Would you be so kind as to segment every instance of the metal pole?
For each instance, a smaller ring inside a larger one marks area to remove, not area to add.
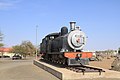
[[[38,24],[36,27],[36,61],[37,59],[37,32]]]

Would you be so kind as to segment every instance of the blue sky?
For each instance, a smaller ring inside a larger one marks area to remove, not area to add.
[[[88,37],[86,47],[85,45],[85,50],[98,50],[113,49],[117,49],[120,45],[120,0],[0,0],[0,28],[2,32],[4,35],[4,43],[6,47],[10,47],[14,45],[20,44],[21,42],[25,40],[30,40],[34,45],[36,42],[36,25],[38,25],[38,38],[37,43],[40,43],[42,38],[47,34],[53,32],[59,32],[61,27],[66,25],[69,29],[69,22],[72,21],[76,21],[76,25],[81,27],[82,31],[84,31]]]

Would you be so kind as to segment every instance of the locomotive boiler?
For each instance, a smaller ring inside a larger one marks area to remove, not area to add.
[[[89,58],[91,58],[92,54],[91,52],[83,52],[83,47],[85,46],[86,42],[86,36],[84,32],[79,28],[81,27],[76,27],[76,22],[70,22],[70,30],[68,33],[68,28],[66,27],[62,27],[60,32],[56,33],[53,33],[49,34],[42,39],[42,43],[40,45],[40,54],[42,54],[42,58],[46,60],[50,60],[49,61],[61,64],[64,64],[69,66],[80,65],[87,65],[89,61]]]

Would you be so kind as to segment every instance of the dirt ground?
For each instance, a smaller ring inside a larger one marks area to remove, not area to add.
[[[101,61],[90,61],[89,65],[98,67],[106,69],[111,69],[111,65],[115,58],[112,58],[108,59],[106,58]]]
[[[101,61],[90,61],[89,65],[94,66],[101,68],[110,70],[111,69],[111,65],[115,58],[111,58],[109,59],[105,58]],[[102,77],[104,78],[100,78],[86,79],[79,79],[82,80],[120,80],[120,78],[108,78]],[[114,73],[113,75],[115,76]]]

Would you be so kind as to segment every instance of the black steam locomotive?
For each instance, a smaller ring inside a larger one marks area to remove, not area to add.
[[[70,22],[70,30],[68,33],[68,29],[67,27],[63,27],[61,28],[61,32],[48,34],[49,35],[45,36],[46,37],[42,39],[42,43],[40,45],[40,53],[42,54],[42,58],[46,60],[48,60],[52,62],[55,62],[60,64],[71,65],[84,65],[88,64],[89,60],[90,56],[91,58],[92,53],[90,52],[84,52],[82,51],[84,46],[86,43],[86,37],[84,33],[85,32],[82,32],[80,28],[75,26],[75,23],[77,22]]]

